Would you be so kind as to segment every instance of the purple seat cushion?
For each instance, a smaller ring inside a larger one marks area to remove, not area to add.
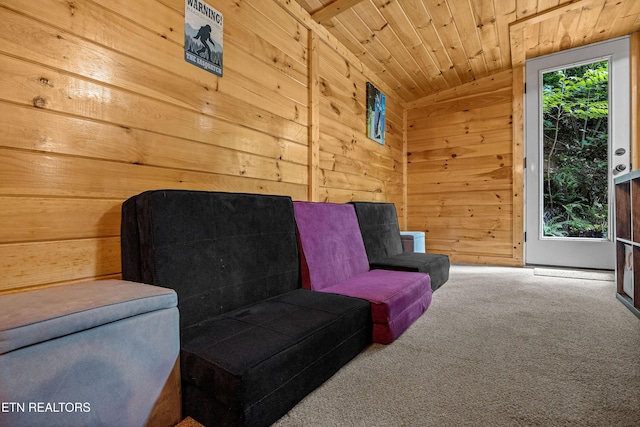
[[[301,251],[303,286],[309,289],[367,299],[371,305],[373,328],[373,342],[387,344],[391,343],[411,325],[429,306],[432,295],[431,284],[429,275],[416,272],[385,270],[369,270],[369,264],[358,222],[353,205],[310,202],[293,202]]]
[[[372,310],[372,319],[374,323],[385,323],[394,319],[415,301],[420,299],[423,295],[431,293],[430,276],[415,272],[405,272],[389,270],[371,270],[337,284],[323,288],[322,291],[366,299],[370,301]]]
[[[294,206],[295,216],[299,234],[299,241],[303,251],[302,264],[303,287],[315,290],[320,290],[344,281],[358,275],[369,271],[369,264],[354,207],[348,204],[339,204],[295,201]]]
[[[372,336],[374,342],[382,344],[390,344],[406,330],[426,311],[430,304],[432,299],[432,293],[431,291],[421,296],[421,298],[415,301],[395,318],[387,323],[374,323]]]
[[[421,273],[384,270],[372,270],[357,276],[353,277],[335,285],[324,288],[321,292],[327,292],[362,298],[370,301],[373,326],[373,342],[384,344],[389,344],[402,334],[407,328],[427,310],[432,298],[432,293],[429,276]]]

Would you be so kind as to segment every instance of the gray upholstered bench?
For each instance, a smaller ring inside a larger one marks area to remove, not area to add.
[[[0,295],[0,426],[145,426],[172,426],[180,420],[179,323],[176,294],[174,290],[119,280],[105,280],[80,283],[10,294]]]

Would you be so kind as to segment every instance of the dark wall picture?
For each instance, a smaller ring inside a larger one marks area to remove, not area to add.
[[[384,145],[385,131],[385,122],[386,98],[384,94],[378,90],[375,86],[368,82],[367,83],[367,136],[371,139],[383,145]]]

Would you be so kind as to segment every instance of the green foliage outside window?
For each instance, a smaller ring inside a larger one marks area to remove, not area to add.
[[[595,63],[547,73],[543,75],[543,97],[544,177],[543,182],[544,190],[544,236],[607,238],[608,228],[608,116],[609,111],[608,92],[608,61]]]

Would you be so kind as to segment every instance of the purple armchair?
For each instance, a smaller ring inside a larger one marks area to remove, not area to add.
[[[429,275],[417,272],[382,270],[370,270],[367,256],[353,205],[310,202],[294,202],[294,210],[297,224],[302,266],[302,284],[306,289],[367,299],[371,305],[373,328],[373,342],[389,344],[399,336],[418,318],[425,312],[431,302],[432,294]]]

